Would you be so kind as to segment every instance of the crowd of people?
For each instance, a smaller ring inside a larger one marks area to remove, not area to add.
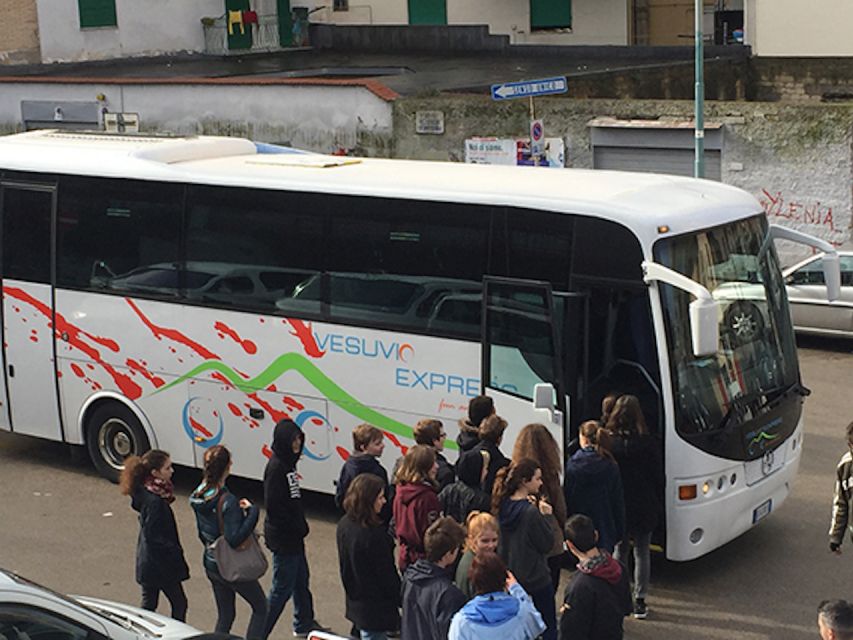
[[[334,500],[343,511],[336,534],[340,574],[345,593],[345,616],[352,624],[351,637],[378,640],[399,635],[405,640],[466,639],[497,631],[506,640],[534,638],[621,638],[624,616],[646,617],[650,539],[660,516],[663,478],[659,444],[649,432],[637,397],[612,393],[604,399],[601,419],[583,423],[564,467],[557,442],[545,425],[530,424],[521,429],[508,459],[501,450],[506,424],[487,395],[473,398],[458,433],[459,456],[454,466],[442,454],[448,435],[439,420],[423,420],[414,427],[414,443],[394,465],[390,478],[380,459],[384,450],[384,432],[364,423],[352,430],[353,450],[340,471]],[[303,509],[297,467],[306,437],[294,422],[284,419],[276,425],[264,479],[264,541],[272,556],[272,586],[266,595],[257,579],[226,579],[217,563],[216,544],[239,548],[251,543],[260,513],[258,507],[232,494],[225,485],[232,463],[230,451],[220,444],[205,450],[203,480],[189,497],[204,550],[204,567],[217,605],[216,633],[230,633],[238,594],[253,611],[245,635],[248,640],[264,640],[272,633],[287,602],[293,598],[293,634],[300,638],[324,627],[316,621],[304,542],[310,531]],[[166,452],[154,450],[126,461],[121,487],[140,517],[136,578],[142,589],[143,608],[155,610],[161,591],[171,603],[172,617],[185,621],[188,603],[181,585],[189,576],[172,511],[172,464]],[[557,609],[556,596],[564,561],[573,555],[576,570]],[[625,567],[633,548],[633,581]]]

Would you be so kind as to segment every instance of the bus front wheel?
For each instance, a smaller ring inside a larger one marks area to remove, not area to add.
[[[150,448],[148,439],[140,422],[130,409],[119,403],[112,402],[96,408],[87,423],[87,449],[97,471],[112,482],[117,483],[124,467],[124,459],[131,455],[140,455]]]

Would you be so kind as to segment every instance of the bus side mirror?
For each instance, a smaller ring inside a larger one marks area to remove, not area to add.
[[[718,351],[719,339],[719,322],[720,306],[718,301],[699,298],[690,303],[689,310],[692,345],[694,356],[698,357],[714,355]]]
[[[841,277],[839,256],[837,252],[827,253],[822,257],[823,265],[824,279],[826,284],[828,301],[832,302],[838,299],[840,295],[841,281]]]
[[[544,409],[550,411],[554,409],[554,400],[555,390],[553,385],[549,383],[539,383],[534,386],[534,397],[533,399],[534,409]]]

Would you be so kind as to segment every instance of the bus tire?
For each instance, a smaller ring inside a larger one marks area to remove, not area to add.
[[[96,408],[87,421],[86,438],[89,455],[95,467],[100,474],[112,482],[117,483],[124,467],[124,459],[131,455],[140,455],[150,448],[149,441],[139,420],[129,408],[118,402],[109,402]]]

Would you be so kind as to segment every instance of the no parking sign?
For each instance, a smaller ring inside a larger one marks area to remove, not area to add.
[[[544,134],[544,125],[542,119],[532,119],[530,125],[531,153],[534,156],[539,156],[543,155]]]

